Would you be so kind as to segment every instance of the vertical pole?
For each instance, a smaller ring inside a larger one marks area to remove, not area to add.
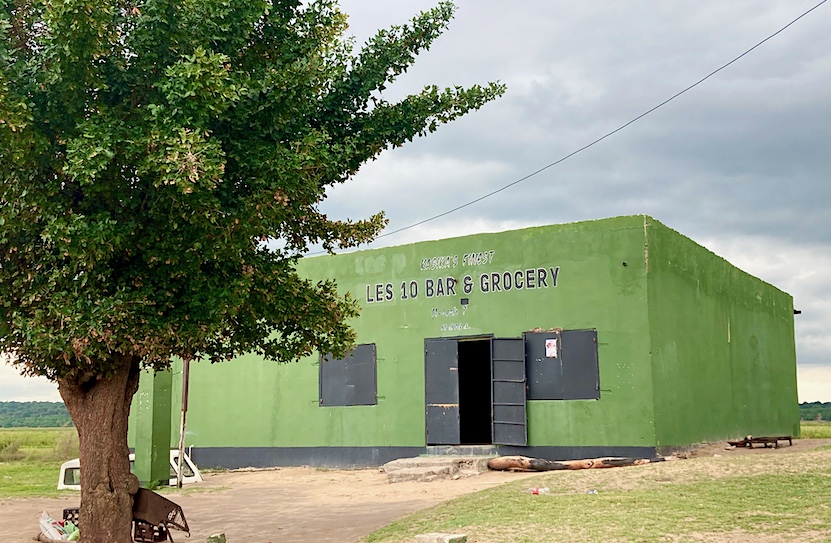
[[[186,358],[183,362],[182,395],[181,421],[180,426],[180,432],[178,456],[177,483],[177,488],[182,488],[183,472],[183,461],[185,445],[186,421],[186,416],[188,404],[188,395],[189,373],[190,359]]]

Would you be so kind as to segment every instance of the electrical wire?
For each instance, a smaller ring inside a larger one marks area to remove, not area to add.
[[[701,84],[710,78],[733,64],[778,35],[827,2],[829,0],[821,0],[820,2],[798,16],[775,32],[769,35],[742,53],[685,88],[658,104],[604,135],[560,158],[516,180],[488,193],[448,210],[403,227],[378,235],[375,239],[391,236],[449,215],[482,201],[523,182],[553,167],[590,148],[617,133],[664,106]],[[318,251],[307,254],[312,255],[325,253],[327,251]]]
[[[535,176],[550,168],[551,168],[584,151],[617,133],[674,100],[741,59],[797,22],[827,2],[829,0],[823,0],[800,15],[775,32],[754,45],[736,57],[657,105],[642,113],[624,124],[561,158],[493,191],[448,210],[406,226],[378,235],[376,239],[394,235],[446,216],[468,207],[506,190]]]

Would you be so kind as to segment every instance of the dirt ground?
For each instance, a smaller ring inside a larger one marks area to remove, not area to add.
[[[455,497],[530,476],[519,473],[490,472],[469,478],[424,483],[408,482],[389,484],[384,473],[377,469],[353,470],[322,470],[311,468],[282,468],[273,470],[223,472],[206,474],[204,483],[193,485],[194,490],[185,489],[183,494],[172,492],[164,495],[181,506],[192,531],[190,541],[203,542],[213,533],[224,532],[229,543],[342,543],[353,542],[400,517]],[[38,532],[37,520],[43,509],[55,518],[60,518],[65,507],[78,507],[79,493],[70,491],[64,499],[12,499],[0,501],[0,538],[5,543],[30,542]],[[175,541],[186,541],[183,532],[172,531]]]
[[[821,446],[831,445],[831,439],[801,439],[794,439],[791,446],[787,441],[779,441],[779,448],[769,447],[765,447],[759,444],[754,445],[752,448],[744,447],[732,447],[725,442],[707,444],[699,446],[690,452],[688,456],[692,458],[709,457],[722,454],[731,456],[736,455],[754,454],[775,453],[792,453],[805,451],[815,449]]]
[[[351,543],[400,517],[458,496],[524,478],[535,477],[538,473],[489,472],[470,478],[423,483],[413,482],[389,484],[384,473],[377,469],[355,470],[323,470],[311,468],[283,468],[271,470],[240,471],[205,474],[205,482],[180,492],[165,493],[167,497],[180,505],[192,530],[190,541],[204,542],[211,533],[224,532],[229,543]],[[711,466],[691,461],[682,463],[684,468],[674,462],[655,465],[656,469],[646,472],[637,467],[562,473],[561,484],[581,490],[597,485],[626,487],[644,482],[644,477],[662,480],[720,476]],[[9,499],[0,501],[0,539],[5,543],[30,542],[38,532],[37,519],[43,509],[58,519],[65,507],[77,507],[79,500],[78,492],[69,492],[64,499]],[[780,455],[783,462],[793,462],[787,456],[831,443],[829,439],[799,439],[790,448],[786,443],[780,448],[731,449],[724,443],[708,444],[683,456],[693,459],[740,455]],[[726,467],[722,476],[735,475],[736,466]],[[185,541],[183,533],[174,531],[172,535],[178,541]]]

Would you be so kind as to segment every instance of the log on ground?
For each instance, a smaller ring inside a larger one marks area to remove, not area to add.
[[[488,468],[492,470],[507,471],[545,471],[591,469],[609,468],[616,467],[640,465],[665,461],[663,457],[651,458],[602,458],[561,461],[557,461],[519,456],[504,456],[491,459],[488,463]]]

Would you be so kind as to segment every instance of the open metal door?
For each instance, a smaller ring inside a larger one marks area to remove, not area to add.
[[[426,415],[426,444],[431,445],[460,445],[459,377],[458,379],[458,345],[456,339],[427,338],[425,342],[425,393]]]
[[[518,338],[492,338],[491,343],[492,411],[492,438],[494,444],[527,446],[526,380],[524,339]]]

